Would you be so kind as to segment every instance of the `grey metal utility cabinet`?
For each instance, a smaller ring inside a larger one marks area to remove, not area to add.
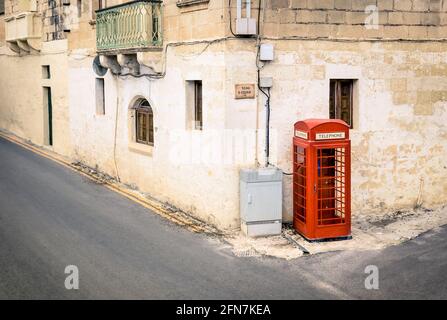
[[[240,203],[241,229],[246,235],[255,237],[260,236],[277,235],[281,233],[282,221],[282,171],[275,168],[261,168],[259,169],[242,169],[240,172]]]

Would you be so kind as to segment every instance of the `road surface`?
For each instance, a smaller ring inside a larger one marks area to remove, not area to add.
[[[0,138],[0,299],[316,299],[348,299],[447,298],[447,227],[441,227],[404,244],[378,251],[336,252],[303,257],[292,261],[270,258],[250,258],[234,256],[228,246],[208,236],[192,233],[162,218],[143,207],[67,168]],[[364,270],[367,265],[376,265],[379,269],[379,290],[367,290],[364,285],[365,275]],[[79,290],[65,289],[65,267],[73,264],[79,269]]]

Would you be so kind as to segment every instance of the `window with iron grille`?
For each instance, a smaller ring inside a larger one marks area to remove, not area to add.
[[[153,146],[154,144],[154,133],[153,116],[153,112],[151,107],[148,101],[143,99],[144,100],[139,101],[135,108],[136,134],[136,142]]]
[[[329,115],[331,119],[340,119],[344,121],[353,129],[353,102],[354,80],[350,79],[338,79],[336,80],[330,80],[330,102]]]

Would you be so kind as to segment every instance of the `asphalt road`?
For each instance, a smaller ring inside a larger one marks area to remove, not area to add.
[[[447,298],[447,227],[441,227],[407,243],[380,251],[338,252],[304,257],[291,261],[269,258],[243,258],[234,256],[228,246],[213,238],[189,232],[125,198],[60,165],[0,138],[0,299],[311,299],[382,298],[386,299]],[[367,265],[376,265],[379,269],[379,290],[367,290],[364,285],[365,275],[364,270]],[[79,290],[67,290],[64,285],[66,275],[64,271],[67,265],[76,265],[79,271]]]

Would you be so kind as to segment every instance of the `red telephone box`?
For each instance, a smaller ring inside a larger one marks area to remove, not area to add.
[[[351,239],[351,196],[350,185],[351,181],[349,127],[343,120],[313,119],[299,121],[294,126],[293,151],[293,212],[293,225],[296,231],[308,240],[313,241],[332,239]]]

